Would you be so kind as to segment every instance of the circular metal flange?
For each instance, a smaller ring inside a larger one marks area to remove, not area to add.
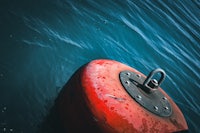
[[[146,78],[136,73],[129,71],[121,71],[119,77],[121,82],[123,86],[130,96],[138,103],[146,109],[151,112],[155,114],[163,117],[167,117],[171,115],[172,113],[172,109],[170,104],[168,100],[159,89],[156,89],[160,86],[156,86],[156,88],[152,88],[150,92],[149,90],[149,86],[146,86]]]

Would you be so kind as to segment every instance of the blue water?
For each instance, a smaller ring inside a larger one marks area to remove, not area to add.
[[[76,0],[72,1],[68,0],[20,0],[16,1],[2,0],[0,2],[0,112],[0,133],[6,132],[21,133],[34,133],[42,130],[42,132],[61,132],[56,121],[54,122],[55,116],[50,115],[56,98],[64,85],[75,71],[77,69],[84,64],[94,59],[105,58],[116,60],[135,68],[146,75],[152,70],[159,67],[165,70],[167,77],[161,86],[172,98],[182,111],[188,124],[190,133],[195,133],[200,132],[200,65],[200,4],[199,0],[159,1],[150,1],[112,0],[108,1],[100,0]]]

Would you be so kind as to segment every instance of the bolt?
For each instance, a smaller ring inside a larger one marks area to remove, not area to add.
[[[125,74],[128,76],[130,76],[130,73],[128,72]]]
[[[163,108],[166,110],[170,109],[166,106],[166,107]]]
[[[158,81],[155,79],[154,79],[151,81],[155,84],[158,84]]]
[[[125,82],[128,86],[130,83],[129,81],[125,81]]]
[[[155,111],[158,111],[158,107],[156,106],[154,106]]]
[[[161,98],[164,100],[167,100],[167,98],[165,97]]]
[[[140,100],[143,98],[139,95],[135,96]]]
[[[142,76],[139,74],[135,75],[139,78]]]

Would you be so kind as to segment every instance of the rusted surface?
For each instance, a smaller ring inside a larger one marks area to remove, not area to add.
[[[111,60],[94,60],[82,68],[81,68],[79,73],[66,85],[66,93],[61,101],[64,101],[60,105],[61,113],[66,125],[68,120],[73,119],[72,121],[80,125],[82,124],[82,129],[86,129],[84,127],[90,128],[90,126],[95,127],[95,132],[120,133],[147,132],[145,133],[158,132],[175,132],[188,129],[187,124],[180,110],[167,94],[160,88],[163,93],[169,100],[171,104],[173,109],[173,114],[169,117],[160,117],[150,112],[145,109],[132,99],[128,93],[124,89],[120,82],[119,77],[119,72],[126,70],[132,71],[141,75],[144,76],[143,74],[136,70],[128,66],[118,62]],[[65,113],[70,113],[72,114],[67,114],[67,118]],[[75,118],[72,117],[76,114]]]

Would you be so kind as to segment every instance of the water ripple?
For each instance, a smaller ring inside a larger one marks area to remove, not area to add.
[[[48,26],[45,22],[38,18],[29,18],[24,16],[23,18],[25,23],[31,30],[36,32],[41,36],[47,36],[48,40],[50,41],[54,39],[55,40],[57,40],[66,44],[70,44],[72,46],[79,47],[77,48],[82,48],[82,46],[69,38],[68,37],[64,35],[59,35],[61,34],[57,31]],[[46,44],[38,43],[42,40],[31,41],[33,42],[26,40],[24,40],[22,41],[28,44],[36,44],[43,47],[51,47],[49,46],[44,46],[47,45],[52,44],[50,43],[48,44],[47,42]]]
[[[101,58],[107,58],[116,60],[129,65],[146,74],[153,69],[160,67],[164,69],[168,75],[165,82],[162,85],[165,91],[171,96],[181,109],[188,123],[191,132],[198,132],[199,129],[200,95],[200,53],[199,55],[200,47],[199,43],[200,41],[200,5],[199,1],[135,1],[127,0],[123,1],[117,0],[106,1],[96,0],[98,1],[88,0],[84,1],[80,0],[68,1],[70,0],[57,0],[38,2],[33,1],[27,2],[19,2],[8,3],[6,7],[1,9],[5,14],[0,21],[6,28],[2,27],[3,31],[1,45],[3,45],[0,52],[1,62],[0,82],[4,82],[0,86],[4,90],[12,90],[15,92],[6,91],[1,98],[5,101],[6,109],[14,108],[16,117],[8,117],[8,121],[14,123],[18,123],[19,131],[25,131],[31,128],[35,129],[35,123],[39,123],[45,116],[53,102],[57,94],[73,73],[78,68],[83,64],[94,59]],[[17,94],[17,90],[20,95],[13,98],[21,100],[10,102],[3,99],[7,96]],[[13,132],[17,130],[13,126]],[[21,104],[22,110],[18,109]],[[2,110],[4,114],[8,111]],[[1,128],[7,131],[8,128]],[[9,86],[12,81],[13,86]]]

